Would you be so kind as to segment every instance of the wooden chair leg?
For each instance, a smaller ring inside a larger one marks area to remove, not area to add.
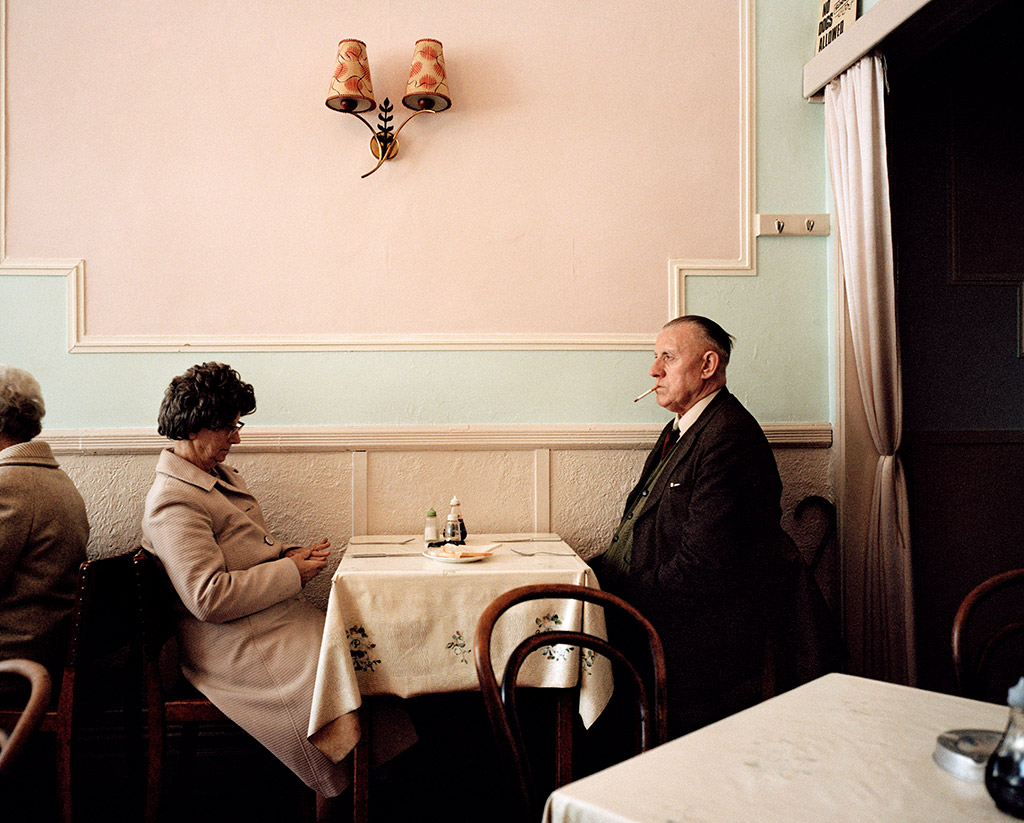
[[[159,718],[148,727],[146,784],[143,820],[146,823],[158,823],[160,817],[163,773],[166,748],[165,731],[165,723],[162,710],[163,704],[151,703],[156,708],[149,713],[151,717],[155,716]]]
[[[315,794],[315,812],[314,817],[315,823],[330,823],[334,807],[333,798],[328,798],[319,794]],[[308,814],[303,817],[309,818]]]
[[[573,745],[573,697],[570,689],[558,689],[556,700],[555,743],[556,758],[555,767],[555,786],[560,787],[572,781]]]
[[[71,780],[71,752],[69,747],[59,740],[57,756],[57,775],[59,790],[60,823],[73,823]]]
[[[364,704],[359,710],[359,717],[361,733],[352,755],[353,771],[352,789],[353,797],[353,823],[369,823],[369,786],[370,770],[369,766],[370,750],[370,740],[372,732],[370,712]]]
[[[187,785],[190,785],[195,772],[195,766],[198,747],[199,728],[200,724],[196,722],[183,722],[181,726],[180,748],[181,768],[180,772]]]
[[[62,690],[59,698],[56,740],[56,768],[59,796],[60,823],[73,823],[72,794],[72,738],[74,723],[72,715],[75,671],[66,669],[63,678]]]

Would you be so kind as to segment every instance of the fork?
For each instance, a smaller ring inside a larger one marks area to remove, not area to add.
[[[545,550],[525,551],[515,548],[510,547],[510,551],[518,555],[529,557],[536,555],[567,556],[576,556],[576,552],[560,552]]]

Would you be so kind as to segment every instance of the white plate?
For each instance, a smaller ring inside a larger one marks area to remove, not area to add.
[[[423,556],[436,561],[447,563],[467,563],[479,561],[491,556],[491,553],[479,554],[473,556],[459,557],[433,554],[428,549],[422,552]]]

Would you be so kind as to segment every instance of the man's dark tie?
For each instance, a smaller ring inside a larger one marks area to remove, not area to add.
[[[663,444],[661,459],[664,459],[679,438],[679,429],[673,426],[670,430]]]

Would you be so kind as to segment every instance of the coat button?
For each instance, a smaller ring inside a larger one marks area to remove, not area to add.
[[[642,496],[647,496],[649,495],[649,491],[645,489],[645,490],[642,491]]]
[[[265,543],[269,546],[275,545],[274,544],[274,539],[270,536],[268,535],[264,537],[264,539]]]
[[[615,537],[614,535],[612,541],[613,543],[617,542],[618,538],[617,534]]]

